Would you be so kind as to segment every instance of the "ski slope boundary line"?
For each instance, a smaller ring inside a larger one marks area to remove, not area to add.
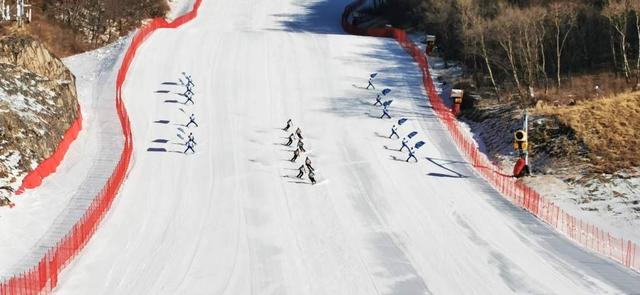
[[[405,31],[395,28],[360,28],[352,24],[352,13],[364,5],[367,0],[356,0],[345,7],[341,19],[341,23],[345,32],[355,35],[392,38],[396,40],[400,45],[417,63],[422,73],[423,83],[432,106],[440,121],[444,124],[457,147],[479,174],[503,196],[513,203],[526,210],[563,234],[573,242],[622,264],[631,269],[640,272],[640,248],[636,242],[617,237],[589,223],[566,212],[530,187],[514,178],[510,177],[488,159],[479,149],[472,138],[462,130],[456,118],[437,93],[429,69],[427,57],[408,37]]]
[[[197,16],[202,0],[195,0],[192,10],[170,22],[162,18],[154,19],[136,32],[125,54],[117,75],[115,100],[117,113],[121,124],[123,135],[125,139],[124,147],[116,167],[105,185],[93,201],[82,217],[64,237],[40,259],[40,261],[29,270],[19,275],[14,276],[0,283],[0,295],[20,294],[25,295],[50,294],[57,285],[58,275],[80,252],[95,232],[100,222],[109,209],[119,190],[126,176],[133,150],[131,129],[128,115],[122,100],[122,86],[126,79],[128,71],[138,49],[150,35],[158,29],[169,28],[176,28],[192,20]]]
[[[70,146],[75,140],[82,129],[82,122],[83,120],[80,106],[78,103],[77,108],[76,118],[65,132],[60,142],[52,154],[46,159],[39,163],[37,167],[26,175],[23,179],[20,186],[16,191],[16,195],[20,195],[26,191],[24,190],[36,188],[41,185],[43,179],[55,172],[60,164],[63,160]]]

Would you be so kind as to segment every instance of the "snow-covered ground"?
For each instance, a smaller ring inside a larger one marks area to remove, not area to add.
[[[427,103],[417,67],[393,40],[344,35],[339,26],[339,15],[347,1],[239,0],[233,1],[205,0],[197,19],[176,30],[159,30],[140,48],[122,93],[131,118],[135,146],[131,171],[109,214],[81,254],[61,273],[57,294],[425,294],[506,294],[510,293],[559,294],[633,293],[640,289],[640,275],[576,246],[530,215],[508,203],[475,174],[456,149]],[[318,185],[294,178],[301,161],[290,163],[292,149],[282,145],[288,134],[280,130],[288,118],[302,128],[306,150],[318,172]],[[398,139],[388,139],[389,129],[400,116],[410,120],[399,128],[402,136],[417,130],[417,139],[428,143],[418,151],[419,163],[407,163]],[[377,86],[393,88],[392,120],[380,120],[381,110],[373,105],[375,91],[362,89],[370,72],[378,72]],[[173,85],[184,70],[193,75],[196,85],[195,105],[182,105],[181,86]],[[195,155],[183,155],[182,136],[193,131],[197,142]],[[195,113],[199,127],[183,127],[190,113]]]
[[[46,178],[38,188],[27,191],[13,200],[17,206],[11,209],[0,209],[0,277],[7,277],[26,270],[37,263],[44,253],[64,236],[80,217],[84,211],[106,182],[116,164],[123,146],[123,138],[115,109],[115,74],[120,56],[128,42],[124,39],[112,45],[98,50],[65,59],[65,63],[77,78],[76,84],[83,117],[83,127],[77,139],[72,143],[65,158],[55,173]]]
[[[194,2],[194,0],[168,0],[169,6],[170,6],[170,10],[167,16],[167,20],[172,20],[187,13],[189,11],[190,11],[193,6]]]

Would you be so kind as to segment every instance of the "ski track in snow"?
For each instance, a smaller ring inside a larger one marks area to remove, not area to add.
[[[474,173],[464,161],[428,105],[416,66],[393,40],[344,35],[339,26],[339,16],[348,1],[225,1],[205,0],[196,20],[176,30],[159,30],[144,43],[132,65],[122,93],[132,122],[134,145],[133,162],[128,178],[101,226],[78,257],[62,272],[56,294],[508,294],[588,294],[629,293],[640,290],[640,276],[613,262],[582,250],[530,215],[510,204]],[[289,117],[302,131],[321,184],[313,186],[294,177],[303,158],[290,164],[291,149],[282,145],[288,134],[280,130]],[[402,116],[411,120],[399,128],[401,136],[415,130],[426,145],[418,151],[419,163],[405,163],[406,154],[391,150],[401,142],[386,138],[392,123]],[[372,106],[376,93],[352,86],[365,84],[370,72],[378,72],[377,88],[392,87],[391,120],[379,120],[380,109]],[[182,70],[194,75],[196,106],[165,102],[185,99],[174,94],[180,87],[161,83],[176,82]],[[196,155],[183,155],[177,133],[193,111],[201,127],[187,128],[196,136]],[[169,152],[147,152],[148,148],[166,148]],[[153,123],[168,119],[168,124]]]

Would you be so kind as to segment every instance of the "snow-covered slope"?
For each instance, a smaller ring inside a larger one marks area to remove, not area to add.
[[[346,1],[238,0],[234,1],[210,0],[203,3],[198,19],[176,30],[162,30],[154,33],[140,49],[122,93],[131,118],[135,148],[131,171],[109,214],[85,249],[62,274],[56,294],[506,294],[510,293],[575,294],[631,293],[640,289],[640,276],[610,261],[580,249],[531,216],[509,204],[477,176],[463,160],[428,106],[416,66],[393,40],[348,36],[339,29],[339,16]],[[301,161],[290,163],[292,149],[282,145],[288,134],[280,130],[288,118],[303,130],[306,151],[318,173],[318,185],[294,178]],[[392,125],[401,116],[410,120],[398,130],[402,136],[413,130],[428,144],[418,151],[419,163],[405,163],[399,140],[386,138]],[[370,72],[379,72],[378,87],[393,88],[392,120],[380,120],[381,110],[373,106],[375,91],[362,89]],[[193,75],[196,85],[195,105],[183,105],[182,87],[173,84],[184,70]],[[184,155],[180,129],[194,133],[197,142],[195,155]],[[190,113],[194,113],[200,127],[184,127]],[[149,152],[151,148],[168,152]]]

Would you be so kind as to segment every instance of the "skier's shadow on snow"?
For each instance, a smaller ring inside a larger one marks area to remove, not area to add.
[[[311,183],[303,181],[288,181],[289,183],[304,184],[311,184]]]
[[[147,152],[167,152],[166,148],[149,148],[148,147]]]
[[[381,138],[389,139],[389,137],[379,133],[380,132],[375,131],[377,132],[374,132],[374,135]]]
[[[173,150],[168,150],[165,148],[149,148],[148,147],[147,152],[160,153],[173,153],[184,154],[184,152],[183,151]]]
[[[376,116],[369,112],[365,112],[364,114],[371,118],[380,119],[381,119],[380,116]],[[381,114],[382,116],[382,111]],[[389,118],[384,118],[387,119]]]
[[[438,177],[453,178],[468,178],[468,176],[466,176],[452,169],[446,167],[445,165],[450,164],[465,164],[464,162],[456,161],[451,161],[439,159],[434,158],[426,157],[427,161],[428,161],[442,169],[451,172],[452,174],[433,173],[429,173],[426,175]],[[436,160],[446,161],[446,163],[445,163],[439,164],[441,163],[436,162]]]
[[[353,87],[361,89],[368,89],[364,86],[361,86],[354,84],[352,84]],[[373,90],[375,89],[370,89]]]
[[[394,151],[401,152],[401,148],[395,149],[391,148],[386,145],[383,146],[384,149]]]
[[[393,155],[388,156],[390,157],[390,159],[395,161],[402,162],[407,162],[406,159],[404,159],[397,157]],[[411,161],[414,162],[416,161]]]

